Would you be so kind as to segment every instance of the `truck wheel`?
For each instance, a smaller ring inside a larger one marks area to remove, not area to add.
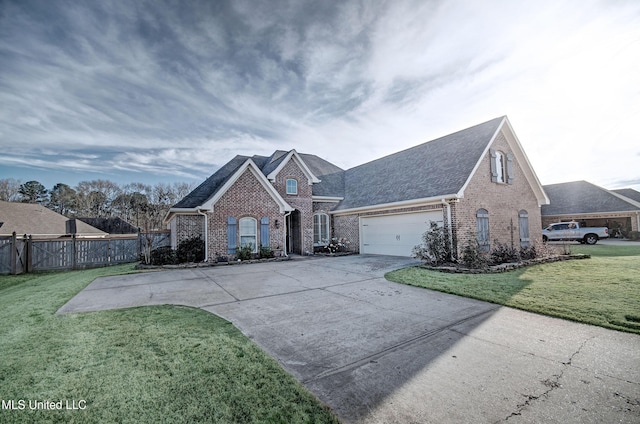
[[[599,238],[598,237],[596,234],[588,234],[584,236],[584,239],[583,239],[585,243],[591,245],[595,245],[597,242]]]
[[[543,243],[547,243],[548,241],[548,237],[543,235],[542,239],[543,241]]]

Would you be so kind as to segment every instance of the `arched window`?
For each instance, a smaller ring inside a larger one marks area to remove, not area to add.
[[[330,238],[329,231],[329,216],[324,213],[317,213],[313,215],[314,224],[314,245],[324,245],[328,243]]]
[[[297,195],[297,180],[293,179],[287,179],[286,182],[286,194],[293,195]]]
[[[489,250],[490,248],[489,220],[489,212],[485,209],[479,209],[476,214],[477,222],[477,240],[482,250]]]
[[[529,227],[528,216],[528,212],[525,210],[520,210],[518,216],[520,242],[522,248],[530,245]]]
[[[240,247],[251,245],[253,252],[257,252],[257,220],[253,218],[247,217],[239,220],[240,238]]]

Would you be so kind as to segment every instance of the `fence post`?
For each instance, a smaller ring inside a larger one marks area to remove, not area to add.
[[[71,234],[72,246],[72,269],[76,271],[77,265],[77,253],[76,238],[76,234]]]
[[[31,236],[30,234],[26,240],[25,250],[26,249],[25,253],[26,257],[26,265],[25,273],[29,273],[33,271],[33,265],[32,261],[33,255],[33,243],[32,234]]]
[[[17,237],[15,230],[12,234],[10,245],[10,272],[13,276],[17,274],[17,253],[16,249],[17,245],[16,241]]]

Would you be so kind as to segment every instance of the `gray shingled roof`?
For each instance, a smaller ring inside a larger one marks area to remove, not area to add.
[[[627,189],[620,189],[610,190],[624,196],[637,202],[640,202],[640,192],[630,188],[625,188]]]
[[[183,199],[173,206],[173,208],[195,208],[202,205],[218,191],[235,172],[250,157],[238,155],[223,166],[186,196]]]
[[[375,205],[458,193],[469,177],[504,118],[500,117],[492,120],[362,165],[345,171],[345,198],[335,210],[351,209]]]
[[[345,171],[333,164],[317,156],[308,154],[299,154],[310,170],[321,182],[313,185],[313,194],[317,196],[340,197],[345,198],[334,210],[341,210],[422,198],[427,198],[458,193],[468,179],[481,156],[505,117],[501,117],[356,167]],[[249,157],[245,156],[236,156],[174,206],[174,208],[194,208],[201,205],[214,195]],[[268,157],[256,156],[250,157],[266,176],[278,167],[287,155],[287,151],[278,150]]]
[[[218,192],[218,191],[248,159],[252,159],[265,176],[277,168],[289,152],[277,150],[270,157],[255,155],[251,157],[238,155],[218,170],[179,202],[172,207],[188,209],[199,207]],[[314,155],[301,154],[302,158],[314,175],[321,178],[322,182],[313,186],[313,193],[317,195],[338,196],[344,192],[341,176],[342,169]],[[331,174],[325,178],[325,173]]]
[[[569,182],[542,186],[549,198],[551,204],[542,206],[541,210],[542,216],[548,216],[578,214],[613,212],[638,211],[638,207],[621,199],[612,193],[610,191],[585,181]]]

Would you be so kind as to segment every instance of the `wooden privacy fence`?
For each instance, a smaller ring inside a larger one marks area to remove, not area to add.
[[[49,238],[35,238],[29,235],[19,236],[15,234],[8,236],[0,236],[0,274],[18,274],[39,271],[84,269],[138,261],[150,242],[152,248],[170,245],[170,234],[164,232],[156,233],[114,237],[96,238],[65,237]]]

